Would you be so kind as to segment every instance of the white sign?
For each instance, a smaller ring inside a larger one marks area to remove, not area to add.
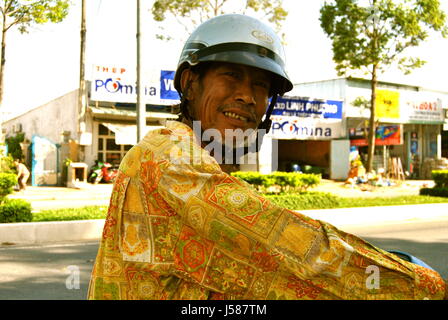
[[[442,104],[442,100],[438,97],[434,95],[426,93],[418,92],[413,92],[405,93],[403,92],[400,97],[400,106],[401,118],[406,119],[410,123],[438,123],[442,124],[444,121],[444,112]]]
[[[424,91],[394,90],[399,92],[399,118],[393,119],[387,119],[387,122],[392,123],[401,123],[442,124],[444,121],[443,107],[445,102],[441,99],[445,99],[446,95],[434,93]],[[362,88],[350,88],[347,97],[348,107],[345,116],[348,117],[370,118],[370,112],[369,108],[354,107],[352,104],[357,97],[363,97],[368,101],[370,101],[370,89]]]
[[[123,103],[136,103],[137,99],[136,71],[132,68],[125,66],[108,66],[94,65],[92,75],[91,100],[96,101],[105,101]],[[174,87],[174,71],[157,69],[143,70],[142,78],[142,82],[144,86],[143,95],[143,101],[148,104],[165,105],[172,105],[178,103],[179,99],[177,92]]]
[[[342,121],[338,119],[322,119],[298,117],[280,116],[271,116],[272,124],[271,128],[268,134],[271,137],[275,139],[290,139],[313,140],[329,140],[342,137],[344,136],[344,131],[342,127]]]

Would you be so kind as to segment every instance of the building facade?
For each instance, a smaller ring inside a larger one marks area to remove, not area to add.
[[[8,137],[21,132],[25,133],[26,141],[22,144],[26,162],[32,169],[32,185],[64,185],[67,180],[66,166],[69,162],[86,164],[89,169],[97,161],[108,162],[117,166],[126,153],[137,141],[135,89],[114,73],[123,72],[124,68],[99,68],[98,76],[88,84],[88,95],[82,132],[80,132],[80,116],[78,102],[78,89],[48,103],[5,122],[2,127]],[[370,112],[367,104],[370,98],[370,82],[363,79],[344,78],[295,85],[291,95],[279,98],[273,112],[271,130],[264,137],[261,150],[252,162],[242,162],[240,170],[267,173],[275,171],[296,171],[299,167],[302,171],[321,172],[327,179],[346,180],[350,166],[350,151],[356,148],[362,156],[367,152],[367,135]],[[374,169],[387,168],[390,158],[399,158],[404,170],[413,178],[428,178],[428,163],[448,155],[448,127],[446,117],[448,94],[400,84],[379,82],[377,93],[377,125]],[[178,97],[172,85],[173,71],[160,71],[156,84],[145,87],[146,103],[146,131],[159,128],[168,120],[179,118],[173,106],[178,102]]]
[[[279,167],[282,160],[322,167],[326,176],[332,179],[347,179],[350,162],[350,150],[358,149],[360,154],[366,158],[367,148],[368,121],[370,116],[369,102],[371,94],[370,81],[363,79],[344,78],[340,79],[297,84],[291,94],[290,101],[297,102],[290,109],[308,111],[293,118],[287,107],[278,108],[287,111],[283,120],[282,135],[275,135],[275,122],[273,128],[273,138],[277,140],[279,151]],[[376,107],[377,125],[374,170],[382,168],[387,171],[390,159],[395,158],[400,160],[404,171],[414,178],[429,178],[428,173],[436,160],[447,154],[448,135],[444,131],[448,98],[448,93],[428,90],[418,87],[380,81],[377,88]],[[321,101],[321,105],[313,104],[316,100]],[[335,102],[340,102],[343,107],[336,106]],[[308,116],[314,112],[315,118]],[[333,123],[332,130],[328,121]]]
[[[31,181],[32,185],[65,185],[68,177],[67,171],[69,166],[74,166],[79,163],[79,167],[91,168],[97,161],[108,162],[117,167],[127,151],[137,142],[136,107],[136,85],[130,85],[133,75],[123,67],[109,67],[95,66],[93,80],[87,83],[87,94],[85,110],[80,112],[78,97],[80,90],[75,90],[34,109],[4,122],[2,128],[7,138],[21,133],[25,133],[25,141],[22,145],[22,150],[25,156],[25,161],[32,173]],[[172,85],[174,72],[161,70],[146,72],[153,77],[145,80],[144,103],[146,110],[146,127],[142,130],[144,135],[147,131],[162,127],[168,119],[177,119],[178,117],[172,105],[176,103],[178,96]],[[75,178],[83,179],[84,172]]]

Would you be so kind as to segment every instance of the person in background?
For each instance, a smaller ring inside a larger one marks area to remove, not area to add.
[[[22,163],[21,163],[19,159],[15,159],[14,163],[17,169],[17,177],[18,179],[19,191],[23,191],[26,190],[26,186],[30,173],[27,167]]]

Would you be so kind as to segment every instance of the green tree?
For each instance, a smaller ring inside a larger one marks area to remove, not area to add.
[[[333,58],[336,64],[336,70],[340,76],[347,76],[350,71],[361,70],[371,75],[370,116],[369,120],[367,172],[372,170],[373,158],[375,148],[376,114],[376,89],[379,75],[390,66],[395,65],[407,75],[414,69],[422,66],[425,62],[419,58],[405,55],[405,49],[412,47],[416,47],[429,36],[430,32],[441,33],[445,38],[448,33],[446,22],[446,15],[441,8],[439,0],[333,0],[325,2],[320,11],[320,18],[321,26],[328,37],[332,40]]]
[[[6,33],[13,27],[17,27],[21,33],[26,33],[31,25],[36,24],[43,24],[49,22],[55,23],[60,22],[67,16],[70,2],[69,0],[0,0],[1,26],[2,30],[1,37],[1,51],[0,74],[0,106],[3,99],[4,68],[6,60],[5,50],[6,48]]]
[[[8,155],[10,155],[15,159],[23,160],[23,154],[21,146],[21,143],[25,141],[25,134],[23,133],[19,133],[15,136],[12,136],[5,139],[8,147]]]
[[[282,8],[282,0],[248,0],[244,1],[224,0],[156,0],[152,7],[152,14],[155,21],[162,22],[169,16],[174,17],[184,28],[187,33],[192,32],[191,28],[210,18],[227,13],[248,13],[263,14],[262,18],[266,18],[269,22],[273,24],[276,30],[280,30],[283,22],[286,18],[288,13]],[[174,37],[160,34],[156,35],[159,39],[170,40]],[[163,26],[159,27],[163,30]]]

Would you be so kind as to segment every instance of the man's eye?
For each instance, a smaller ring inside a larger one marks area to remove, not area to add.
[[[224,74],[231,77],[238,78],[239,76],[240,75],[236,72],[230,71],[226,72]]]
[[[256,81],[255,84],[256,86],[260,86],[261,87],[269,90],[270,88],[270,84],[268,82],[260,81]]]

